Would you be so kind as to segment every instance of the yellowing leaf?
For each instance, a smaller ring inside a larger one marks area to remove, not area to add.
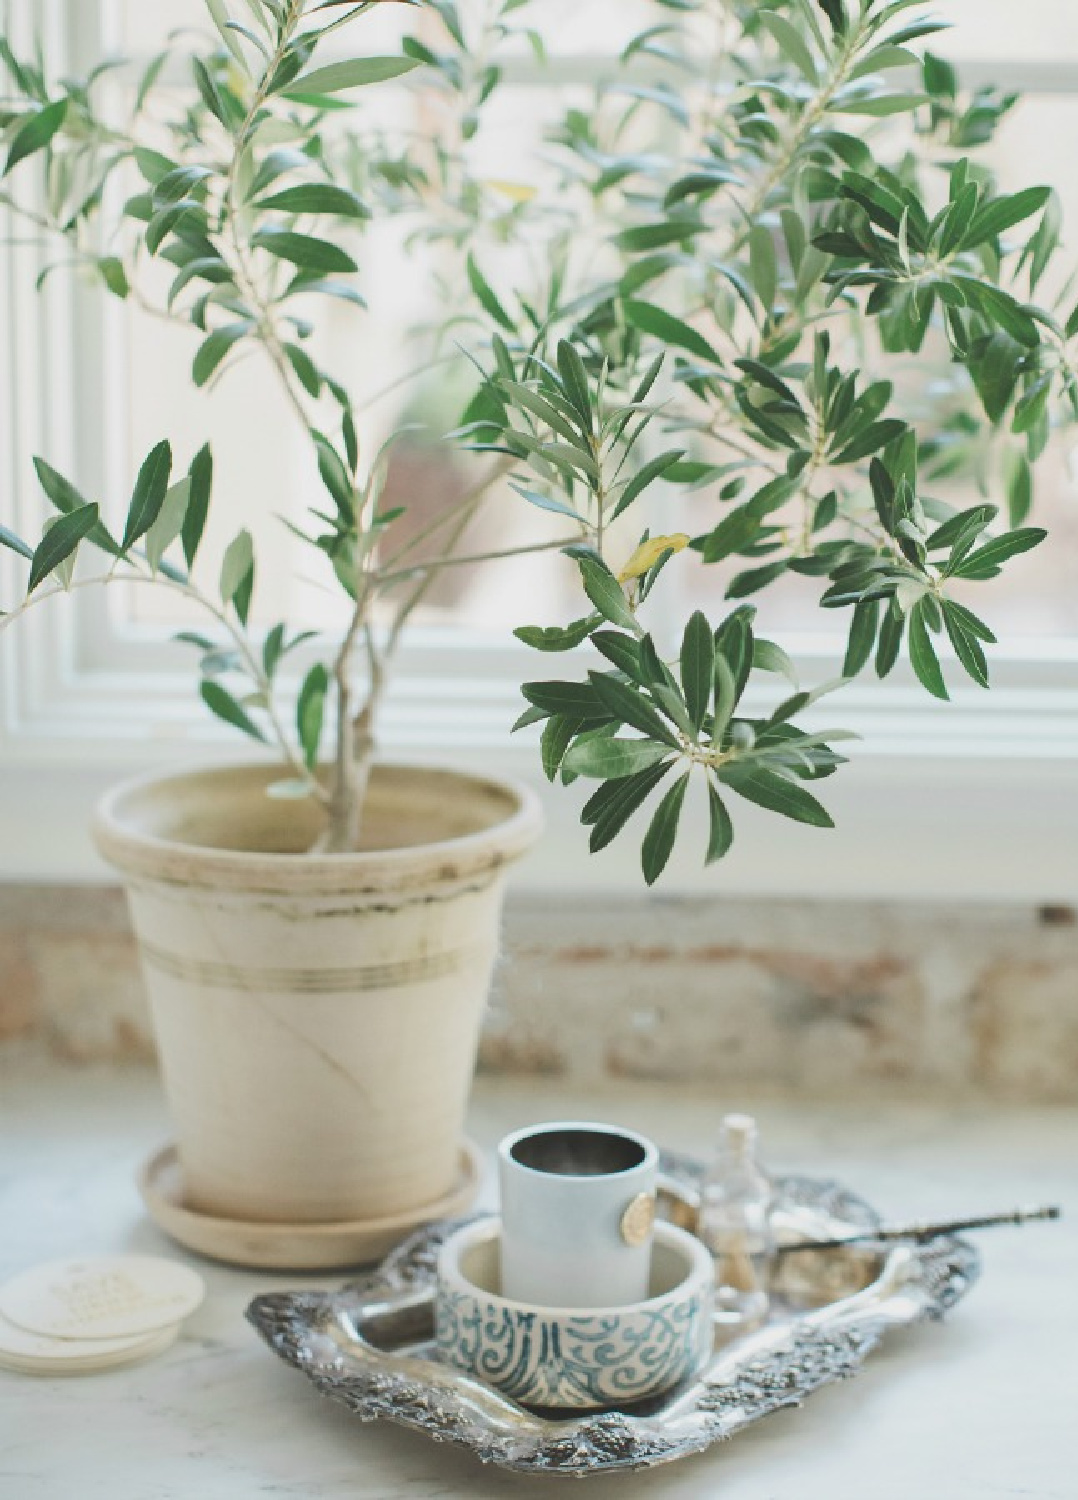
[[[622,583],[643,575],[656,564],[662,555],[668,551],[679,552],[688,546],[690,539],[688,535],[681,533],[652,537],[638,545],[618,575],[618,581]]]
[[[484,185],[490,189],[499,193],[517,203],[522,203],[530,201],[535,197],[537,190],[533,185],[499,179],[486,179]]]
[[[251,92],[250,77],[234,62],[228,62],[226,69],[226,79],[229,89],[244,103],[249,102]]]

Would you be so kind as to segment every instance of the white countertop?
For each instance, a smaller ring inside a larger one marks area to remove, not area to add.
[[[516,1125],[552,1117],[601,1117],[642,1129],[669,1147],[705,1151],[722,1110],[747,1106],[759,1116],[769,1161],[775,1168],[838,1176],[891,1216],[936,1216],[1055,1200],[1072,1215],[1065,1223],[981,1235],[984,1278],[946,1322],[891,1334],[855,1381],[824,1389],[797,1411],[780,1413],[702,1456],[642,1474],[616,1476],[616,1500],[913,1500],[1073,1500],[1078,1493],[1078,1110],[796,1105],[628,1084],[586,1094],[545,1080],[483,1080],[477,1089],[471,1129],[485,1146]],[[470,1456],[383,1423],[362,1424],[273,1357],[241,1317],[254,1292],[303,1284],[304,1278],[234,1271],[189,1257],[209,1283],[207,1300],[168,1355],[124,1371],[54,1380],[0,1373],[0,1500],[477,1500],[549,1496],[569,1481],[527,1478],[481,1468]],[[50,1257],[121,1249],[189,1258],[144,1218],[134,1186],[136,1166],[168,1133],[154,1076],[138,1071],[66,1071],[9,1055],[0,1066],[0,1277]],[[613,1477],[586,1481],[590,1500],[614,1496]],[[344,1277],[306,1278],[308,1286],[332,1285]]]

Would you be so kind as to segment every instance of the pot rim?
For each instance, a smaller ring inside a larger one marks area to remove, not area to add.
[[[452,883],[494,873],[526,852],[536,842],[543,825],[541,802],[534,789],[516,778],[461,770],[456,767],[401,761],[376,762],[375,770],[442,778],[508,794],[517,805],[507,818],[475,832],[395,848],[312,854],[219,848],[174,840],[133,827],[123,816],[124,803],[146,790],[215,773],[263,774],[275,768],[273,761],[215,760],[192,763],[180,769],[151,771],[121,781],[100,798],[90,827],[99,854],[121,873],[176,884],[279,893],[362,893]]]

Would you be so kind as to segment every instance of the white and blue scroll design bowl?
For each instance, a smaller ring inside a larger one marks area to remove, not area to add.
[[[596,1309],[537,1307],[500,1296],[500,1220],[487,1219],[463,1227],[445,1242],[439,1255],[435,1334],[441,1358],[530,1407],[596,1409],[633,1403],[668,1389],[698,1372],[711,1353],[713,1337],[713,1261],[700,1240],[673,1225],[658,1224],[654,1233],[649,1298],[639,1303]]]

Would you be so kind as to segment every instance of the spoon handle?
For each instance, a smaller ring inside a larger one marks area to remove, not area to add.
[[[1058,1220],[1061,1216],[1061,1209],[1056,1204],[940,1222],[925,1222],[863,1230],[849,1235],[829,1239],[781,1244],[776,1247],[776,1253],[785,1254],[836,1248],[847,1245],[868,1242],[874,1243],[906,1240],[925,1241],[947,1235],[978,1229],[1048,1220]]]

